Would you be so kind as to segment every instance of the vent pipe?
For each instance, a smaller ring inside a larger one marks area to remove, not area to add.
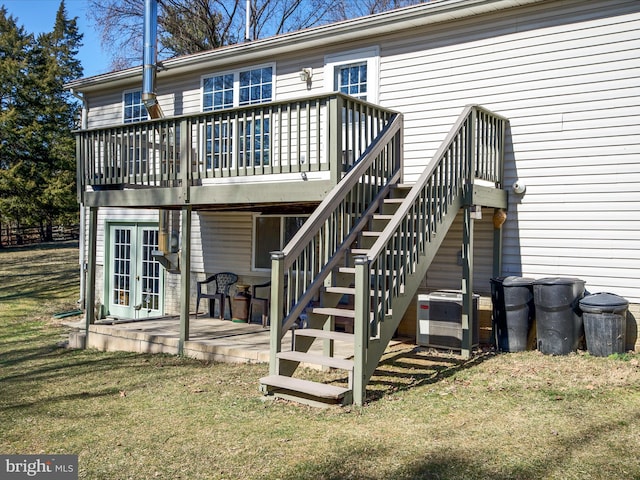
[[[155,83],[157,67],[157,0],[145,0],[144,9],[144,40],[143,63],[143,81],[142,100],[151,118],[156,119],[164,117],[162,111],[157,101],[155,90]]]
[[[163,113],[156,97],[155,88],[157,65],[157,0],[145,0],[144,7],[144,24],[143,77],[142,100],[152,120],[163,118]],[[179,273],[177,249],[177,235],[172,228],[174,219],[171,211],[166,209],[159,209],[159,218],[158,250],[152,251],[152,256],[157,260],[170,272]]]

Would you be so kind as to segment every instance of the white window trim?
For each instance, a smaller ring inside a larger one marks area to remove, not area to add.
[[[135,88],[131,89],[123,90],[122,94],[121,122],[125,124],[125,98],[126,94],[140,92],[142,98],[142,88]],[[142,103],[145,113],[146,111],[146,118],[144,119],[134,121],[129,123],[136,123],[140,121],[144,121],[149,120],[149,116],[148,112]]]
[[[262,64],[249,66],[245,68],[239,68],[231,70],[226,70],[202,75],[200,79],[200,111],[204,113],[204,83],[205,79],[211,78],[224,75],[232,74],[234,75],[233,98],[233,108],[239,107],[239,103],[240,81],[239,77],[241,72],[249,71],[259,69],[270,67],[272,68],[272,95],[271,102],[276,101],[276,62],[270,62]],[[207,110],[209,112],[215,110]]]
[[[379,99],[380,55],[378,46],[374,46],[350,51],[337,54],[326,55],[324,59],[325,68],[325,92],[336,92],[335,82],[335,68],[342,65],[367,61],[367,101],[371,103],[378,103]]]

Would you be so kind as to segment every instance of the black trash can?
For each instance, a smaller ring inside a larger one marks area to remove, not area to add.
[[[533,294],[533,279],[514,276],[491,278],[493,310],[493,324],[496,346],[499,351],[514,352],[523,351],[527,349],[528,338],[535,314],[535,310]]]
[[[579,301],[584,297],[585,281],[577,278],[563,277],[549,277],[535,280],[533,285],[537,335],[537,347],[543,354],[564,355],[577,350],[584,335],[583,323],[579,306]]]
[[[626,319],[629,302],[625,298],[609,293],[597,293],[583,297],[579,304],[582,311],[587,349],[591,355],[604,357],[616,353],[624,353],[626,341]]]

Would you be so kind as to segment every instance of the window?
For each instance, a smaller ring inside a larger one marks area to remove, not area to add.
[[[212,77],[207,77],[203,79],[203,110],[207,111],[233,107],[234,74],[225,74]]]
[[[245,158],[246,160],[246,166],[252,166],[268,165],[270,157],[270,121],[268,117],[263,119],[256,119],[255,122],[247,120],[245,124],[240,123],[240,137],[242,140],[240,146],[240,162],[241,166],[245,166]],[[244,131],[245,127],[246,124],[246,136]]]
[[[271,260],[270,253],[273,251],[279,251],[291,240],[304,223],[307,217],[295,216],[259,215],[254,217],[253,265],[253,268],[257,270],[271,270]]]
[[[325,70],[330,73],[326,75],[325,89],[330,92],[337,91],[374,103],[378,103],[378,88],[379,50],[377,46],[333,55],[325,56]]]
[[[266,67],[247,71],[239,72],[239,105],[247,105],[267,102],[272,99],[272,67]]]
[[[361,62],[359,63],[338,66],[335,70],[336,79],[335,80],[336,90],[363,100],[367,99],[367,62]]]
[[[244,167],[266,165],[270,162],[270,118],[239,119],[235,128],[232,116],[223,117],[206,125],[205,138],[206,163],[207,169],[216,168],[226,168],[230,166],[229,158],[233,158],[234,145],[238,155],[239,165]],[[244,70],[203,77],[202,82],[202,111],[210,111],[268,102],[273,99],[273,64]]]
[[[129,91],[124,93],[123,98],[123,119],[124,123],[130,123],[148,120],[147,110],[142,101],[142,93],[140,89],[135,91]]]

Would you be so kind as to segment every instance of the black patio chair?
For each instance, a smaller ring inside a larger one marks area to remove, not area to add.
[[[229,291],[231,285],[235,284],[238,280],[238,276],[230,272],[221,272],[208,277],[206,280],[197,282],[197,292],[196,315],[198,314],[200,300],[203,298],[209,299],[209,317],[213,316],[215,309],[215,302],[218,301],[219,305],[220,319],[224,319],[225,307],[225,298],[229,306],[230,319],[232,317],[231,302]],[[208,285],[212,283],[214,285]]]
[[[258,306],[261,310],[262,318],[262,326],[267,327],[269,323],[270,293],[271,293],[271,281],[262,284],[252,285],[251,290],[251,295],[248,314],[251,322],[254,306]]]

